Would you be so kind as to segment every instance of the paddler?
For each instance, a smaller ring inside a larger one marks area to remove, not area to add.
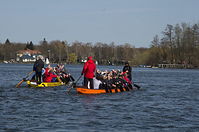
[[[88,61],[84,63],[83,69],[81,73],[81,75],[84,75],[84,86],[88,87],[88,81],[90,85],[89,84],[90,89],[94,89],[93,79],[95,74],[96,66],[96,65],[93,59],[92,60],[92,56],[89,56],[87,60]]]
[[[126,73],[129,80],[132,81],[132,73],[131,75],[132,70],[131,65],[130,67],[129,62],[125,62],[125,66],[123,68],[123,72]]]

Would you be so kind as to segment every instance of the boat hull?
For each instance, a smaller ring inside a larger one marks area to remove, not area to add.
[[[81,86],[77,86],[75,87],[77,92],[81,94],[98,94],[111,93],[115,93],[129,91],[134,90],[134,88],[130,89],[132,88],[122,88],[108,89],[89,89],[85,87]]]
[[[33,87],[37,88],[38,87],[42,88],[47,87],[54,87],[64,85],[62,82],[43,82],[40,84],[38,84],[35,82],[29,80],[27,81],[26,82],[29,87]]]

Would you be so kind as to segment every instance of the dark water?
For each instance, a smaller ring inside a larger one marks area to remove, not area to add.
[[[63,86],[54,88],[37,89],[33,88],[26,88],[24,84],[22,88],[15,88],[15,85],[31,71],[33,65],[0,64],[0,131],[28,131],[45,131],[50,132],[59,131],[81,131],[85,132],[90,131],[189,131],[199,131],[199,70],[167,69],[155,69],[133,68],[133,80],[143,88],[141,90],[114,94],[90,95],[79,95],[73,90],[70,95],[66,93],[67,87]],[[77,79],[80,75],[82,67],[81,65],[70,65],[66,67],[70,73]],[[98,66],[99,69],[122,69],[122,67],[106,66]]]

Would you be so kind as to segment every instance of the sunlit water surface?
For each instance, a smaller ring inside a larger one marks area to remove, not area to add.
[[[19,89],[14,86],[32,70],[32,64],[0,64],[0,131],[45,131],[49,132],[60,131],[123,131],[199,131],[199,70],[183,69],[160,69],[138,68],[133,68],[133,81],[142,87],[140,90],[113,94],[89,95],[80,95],[73,89],[70,94],[67,94],[68,87],[64,86],[49,88],[27,88],[24,82]],[[82,65],[66,65],[67,70],[72,74],[75,79],[79,77],[82,69]],[[96,66],[101,70],[122,69],[122,66]],[[84,78],[81,78],[79,82],[81,84]]]

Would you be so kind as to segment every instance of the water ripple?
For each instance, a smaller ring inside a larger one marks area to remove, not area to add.
[[[63,86],[54,88],[37,88],[28,88],[24,85],[20,88],[15,88],[15,85],[32,69],[32,65],[10,65],[6,66],[0,64],[1,70],[1,75],[3,74],[6,76],[0,78],[0,127],[0,131],[61,131],[77,131],[118,131],[198,131],[199,109],[198,101],[199,103],[199,80],[198,76],[199,70],[157,69],[144,69],[134,68],[133,74],[137,84],[142,87],[140,90],[113,94],[91,95],[78,95],[73,88],[70,94],[67,94],[67,87]],[[78,78],[82,65],[69,65],[67,68],[75,78]],[[100,66],[98,67],[101,69],[120,69],[123,67]],[[14,76],[10,76],[13,72]]]

